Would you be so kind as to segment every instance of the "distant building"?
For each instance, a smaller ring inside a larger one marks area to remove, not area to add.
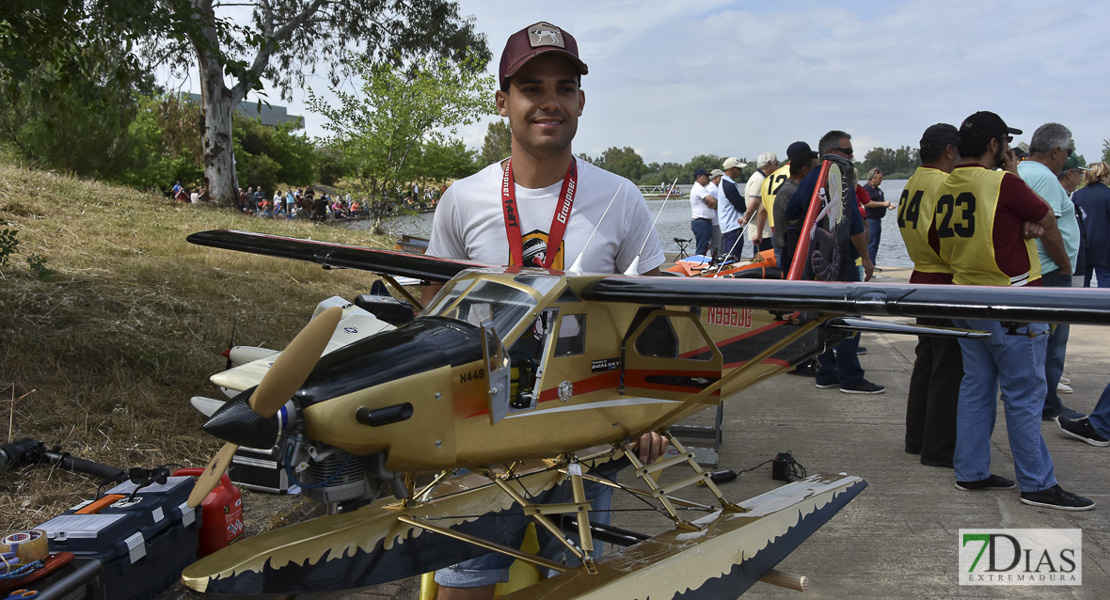
[[[260,104],[257,100],[254,101],[243,101],[235,108],[235,112],[241,116],[253,119],[259,119],[263,125],[272,127],[291,122],[295,123],[295,128],[304,129],[304,117],[296,115],[289,115],[285,106],[268,105],[264,102]],[[183,93],[182,98],[190,102],[201,104],[201,95],[193,93]]]

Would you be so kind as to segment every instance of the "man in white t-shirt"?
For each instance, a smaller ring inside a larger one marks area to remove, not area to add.
[[[712,224],[712,235],[707,254],[715,258],[719,255],[722,241],[722,230],[719,223],[719,211],[714,210]],[[721,169],[713,169],[710,173],[710,182],[706,187],[717,203],[718,208],[720,202],[721,196],[719,187],[724,173]]]
[[[739,259],[743,250],[740,238],[743,230],[739,220],[746,206],[741,186],[735,181],[741,177],[742,168],[746,165],[734,158],[727,158],[722,165],[728,165],[721,180],[719,196],[721,200],[718,204],[718,217],[721,224],[722,234],[722,248],[720,262],[724,262],[730,258]]]
[[[584,273],[624,273],[644,246],[639,265],[640,274],[657,274],[665,257],[644,198],[632,182],[574,157],[571,146],[585,99],[579,83],[589,69],[579,57],[574,36],[549,23],[538,22],[510,36],[500,59],[500,90],[496,92],[496,105],[501,116],[509,119],[512,156],[450,186],[437,205],[427,255],[498,265],[527,265],[564,271],[582,254]],[[440,600],[492,598],[496,581],[505,581],[511,559],[495,552],[437,572]],[[666,438],[651,432],[638,440],[641,461],[652,462],[666,450]],[[425,304],[440,286],[427,284],[421,292]],[[606,505],[611,488],[603,487],[595,501]],[[597,231],[586,252],[585,244],[597,224]],[[605,520],[609,513],[601,512],[598,519]]]
[[[707,188],[710,182],[710,174],[704,169],[698,168],[694,174],[695,180],[690,190],[691,219],[691,229],[695,237],[695,255],[704,256],[707,252],[712,236],[712,226],[716,211],[716,199],[712,196]]]
[[[779,162],[776,155],[772,152],[765,152],[760,154],[756,162],[757,169],[749,179],[746,186],[745,193],[748,204],[743,223],[753,223],[748,228],[750,240],[753,244],[753,255],[772,248],[772,231],[767,212],[762,200],[762,185],[767,176],[779,168]]]

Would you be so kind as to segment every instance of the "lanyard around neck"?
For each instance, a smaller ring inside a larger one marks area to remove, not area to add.
[[[546,258],[542,267],[550,269],[562,243],[577,187],[577,175],[576,160],[572,157],[567,172],[564,177],[557,205],[548,235]],[[502,203],[507,236],[510,252],[510,266],[540,266],[542,265],[524,265],[523,248],[523,237],[521,231],[519,213],[515,197],[515,185],[510,157],[506,164],[504,171],[502,191]]]

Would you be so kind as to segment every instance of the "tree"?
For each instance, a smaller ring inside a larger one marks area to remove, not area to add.
[[[120,182],[139,189],[160,189],[166,193],[176,180],[191,189],[203,185],[203,164],[201,156],[200,124],[202,120],[200,108],[196,105],[172,96],[144,96],[139,99],[139,108],[128,129],[130,140],[131,152],[122,162],[126,168]]]
[[[881,148],[874,148],[866,153],[862,162],[856,164],[857,170],[861,179],[865,178],[867,173],[873,168],[879,168],[886,178],[896,179],[901,178],[907,178],[920,166],[919,151],[908,146],[904,146],[897,149]]]
[[[237,177],[244,185],[264,189],[270,196],[279,182],[299,186],[311,184],[317,176],[316,157],[313,145],[302,134],[295,131],[293,123],[287,123],[275,128],[264,126],[259,120],[236,115],[234,119],[234,133]]]
[[[641,156],[630,147],[619,148],[615,147],[610,147],[602,153],[599,166],[609,171],[625,177],[634,181],[640,179],[648,170]]]
[[[721,168],[726,157],[714,155],[699,155],[690,159],[686,164],[681,172],[679,182],[682,183],[688,183],[694,181],[694,172],[699,168],[709,171]]]
[[[419,175],[419,179],[424,182],[433,181],[443,183],[451,179],[458,179],[471,175],[485,164],[476,164],[478,160],[477,153],[468,149],[463,141],[459,139],[442,139],[436,138],[427,141],[419,148],[420,152],[415,161],[414,169]]]
[[[447,59],[416,59],[402,68],[386,63],[358,60],[353,66],[362,80],[361,92],[355,95],[332,87],[340,106],[334,107],[310,92],[308,108],[327,117],[330,122],[324,126],[334,135],[329,142],[341,151],[348,171],[365,193],[388,201],[395,200],[401,185],[415,180],[418,176],[408,158],[419,153],[419,147],[432,140],[442,143],[444,131],[453,133],[458,126],[470,124],[482,116],[494,113],[494,77],[480,75],[478,66],[483,59],[473,56],[456,63]]]
[[[1110,164],[1110,139],[1105,139],[1103,145],[1102,162]]]
[[[439,57],[458,59],[469,54],[480,71],[491,57],[483,35],[474,32],[473,19],[459,17],[457,4],[446,0],[248,0],[233,6],[250,8],[250,24],[241,24],[223,16],[225,9],[214,0],[162,0],[173,6],[178,19],[161,35],[148,37],[145,52],[153,60],[163,60],[185,69],[195,63],[199,69],[205,119],[203,132],[205,175],[214,198],[228,202],[235,196],[237,184],[232,166],[232,110],[251,90],[260,89],[263,77],[278,88],[283,99],[292,99],[292,89],[304,87],[307,75],[323,67],[333,86],[351,74],[351,67],[361,61],[351,61],[348,49],[358,47],[366,60],[400,66],[406,59],[432,53]]]
[[[487,130],[480,156],[482,163],[487,165],[498,162],[511,155],[511,132],[507,121],[499,119],[490,123]]]

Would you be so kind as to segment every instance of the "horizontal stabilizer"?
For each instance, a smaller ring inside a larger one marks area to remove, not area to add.
[[[190,401],[191,405],[205,416],[210,418],[215,411],[224,405],[226,401],[198,396],[193,396]]]

